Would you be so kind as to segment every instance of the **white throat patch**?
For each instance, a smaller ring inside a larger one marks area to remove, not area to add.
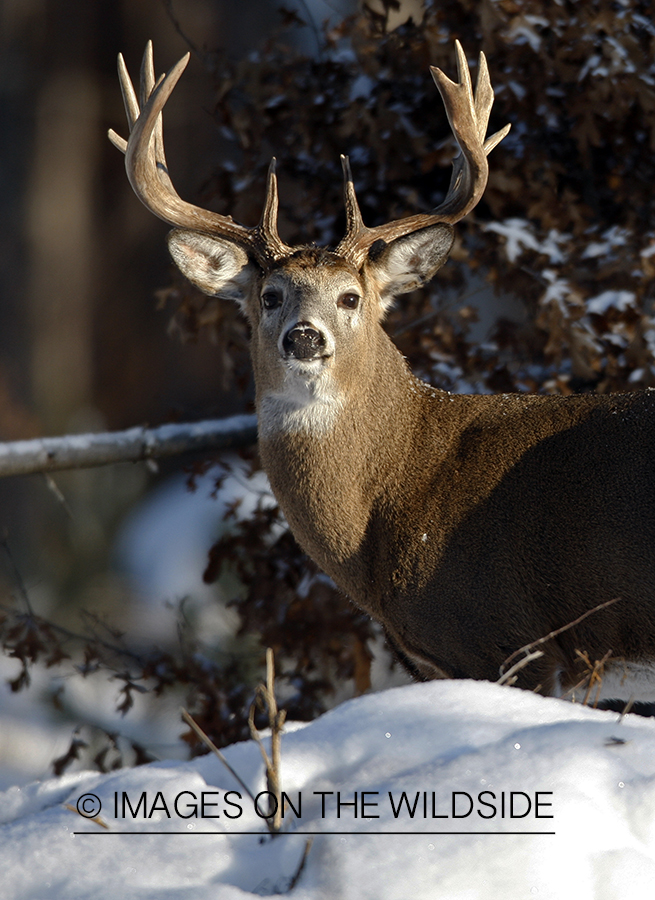
[[[322,360],[303,361],[292,359],[285,361],[284,383],[280,389],[270,391],[261,398],[258,413],[260,435],[264,437],[279,433],[295,433],[302,432],[318,436],[326,435],[331,431],[344,407],[344,398],[335,384],[329,368]]]

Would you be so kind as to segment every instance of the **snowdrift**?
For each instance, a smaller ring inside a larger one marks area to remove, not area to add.
[[[212,755],[184,763],[163,762],[105,775],[86,771],[0,793],[0,855],[4,899],[111,900],[231,900],[285,893],[298,867],[309,833],[316,835],[292,896],[304,900],[348,898],[379,900],[509,900],[534,897],[558,900],[638,900],[652,897],[655,883],[655,722],[630,715],[623,717],[486,683],[447,681],[398,688],[349,701],[308,725],[289,725],[282,738],[282,786],[289,800],[282,834],[271,839],[265,828],[266,797],[259,797],[257,807],[225,767]],[[255,796],[267,790],[259,747],[249,741],[226,749],[226,757]]]

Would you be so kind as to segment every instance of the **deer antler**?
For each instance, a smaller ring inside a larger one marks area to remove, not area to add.
[[[371,246],[380,239],[386,243],[437,223],[455,223],[461,219],[477,204],[485,189],[488,176],[487,155],[510,131],[510,124],[485,140],[486,131],[494,97],[484,53],[480,53],[475,95],[473,93],[469,69],[461,44],[457,40],[458,83],[451,81],[440,69],[431,67],[431,73],[441,94],[451,128],[460,148],[460,154],[454,161],[450,186],[443,203],[431,213],[415,215],[369,229],[364,225],[357,201],[348,159],[342,156],[347,224],[346,233],[335,252],[348,258],[359,267],[363,262]]]
[[[163,147],[162,111],[189,60],[189,52],[164,76],[155,81],[152,44],[148,41],[141,66],[140,95],[139,101],[122,56],[118,57],[119,78],[129,127],[129,137],[127,141],[110,129],[109,137],[113,144],[125,154],[126,171],[133,190],[150,211],[171,225],[226,238],[250,252],[265,269],[273,262],[289,255],[293,250],[282,242],[277,231],[278,192],[274,158],[269,168],[266,199],[260,223],[254,229],[240,225],[230,218],[198,207],[181,199],[175,190],[169,176]]]
[[[129,137],[127,141],[110,129],[108,138],[124,153],[128,178],[137,196],[157,216],[172,225],[225,238],[238,244],[251,253],[264,268],[292,253],[293,249],[281,241],[277,229],[278,192],[274,158],[269,168],[266,199],[260,223],[254,229],[240,225],[232,219],[183,201],[176,192],[169,177],[163,146],[162,110],[188,62],[188,53],[164,76],[155,81],[152,44],[148,42],[141,67],[140,96],[138,100],[121,54],[118,60],[119,76],[129,127]],[[357,201],[348,159],[342,156],[347,224],[346,233],[335,252],[359,266],[363,263],[370,248],[377,241],[389,242],[439,222],[455,224],[476,205],[485,189],[488,176],[487,154],[508,134],[510,125],[484,140],[494,97],[484,54],[480,54],[477,83],[473,93],[468,65],[460,43],[456,41],[458,72],[458,82],[453,82],[438,68],[430,68],[442,97],[451,128],[461,151],[455,160],[449,190],[442,204],[430,214],[419,214],[371,228],[364,225]]]

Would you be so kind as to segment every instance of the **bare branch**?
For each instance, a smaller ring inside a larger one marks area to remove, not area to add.
[[[280,782],[280,749],[281,735],[286,715],[286,710],[278,710],[274,689],[275,678],[273,650],[267,647],[266,656],[267,672],[266,683],[258,686],[255,699],[251,705],[248,722],[252,738],[259,746],[266,769],[267,787],[269,794],[275,797],[275,809],[271,818],[272,801],[269,805],[269,815],[266,820],[271,834],[276,834],[281,829],[282,809],[282,802]],[[258,701],[268,712],[269,725],[271,732],[271,756],[269,757],[254,722],[255,711]]]
[[[587,665],[588,669],[586,692],[583,701],[583,705],[588,705],[592,690],[596,686],[596,697],[593,705],[595,709],[598,703],[600,692],[602,688],[602,684],[605,665],[612,655],[611,649],[605,654],[601,660],[597,660],[592,664],[590,659],[586,651],[581,651],[576,649],[576,655]]]
[[[286,893],[291,893],[295,887],[299,880],[305,867],[307,859],[313,843],[314,838],[312,836],[307,839],[302,856],[297,869],[294,875],[291,879],[287,888]]]
[[[514,651],[504,662],[500,669],[501,680],[506,673],[509,675],[507,668],[514,658],[520,654],[528,654],[535,648],[543,644],[557,636],[576,626],[589,616],[615,603],[621,599],[620,597],[615,597],[586,611],[574,620],[538,639]]]
[[[238,415],[229,418],[189,423],[163,425],[155,428],[135,427],[125,431],[62,436],[6,443],[0,443],[0,477],[50,472],[59,470],[95,467],[120,462],[133,462],[168,457],[195,451],[223,450],[256,443],[256,415]]]
[[[183,719],[192,729],[208,748],[212,752],[214,753],[248,795],[255,804],[256,800],[250,789],[235,770],[230,764],[224,755],[216,746],[205,732],[195,721],[186,709],[182,709],[181,714]]]
[[[26,609],[27,614],[34,619],[34,613],[28,593],[21,573],[17,565],[9,544],[7,529],[4,529],[0,541],[0,545],[4,550],[10,564],[18,591]]]
[[[511,686],[514,685],[517,679],[516,677],[517,673],[531,662],[543,656],[544,655],[543,651],[535,650],[520,659],[506,671],[501,674],[501,676],[496,683],[500,685],[507,684]]]

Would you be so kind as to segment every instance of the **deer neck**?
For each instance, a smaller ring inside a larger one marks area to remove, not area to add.
[[[341,587],[362,605],[361,579],[366,545],[379,508],[393,504],[393,494],[403,482],[402,473],[415,447],[417,423],[425,420],[419,407],[426,402],[428,393],[410,372],[403,357],[380,328],[374,351],[375,363],[369,366],[365,384],[358,382],[354,389],[328,398],[323,413],[303,418],[303,409],[296,415],[274,415],[275,401],[265,395],[257,399],[260,418],[260,454],[273,490],[295,536],[301,545]]]

